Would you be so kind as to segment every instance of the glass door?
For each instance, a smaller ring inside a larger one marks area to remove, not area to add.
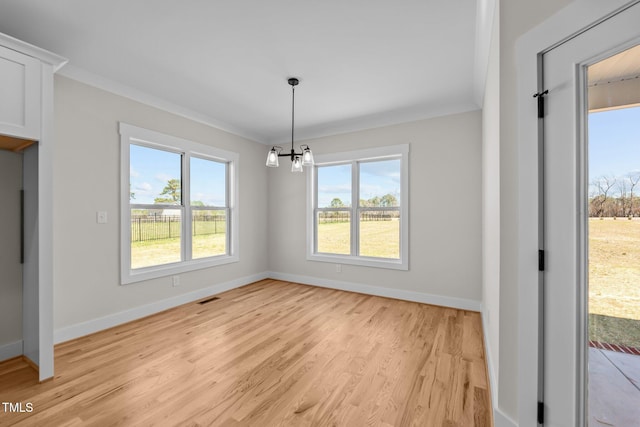
[[[588,260],[588,412],[589,426],[627,426],[640,424],[640,292],[640,46],[635,46],[589,66],[587,70],[588,100]]]

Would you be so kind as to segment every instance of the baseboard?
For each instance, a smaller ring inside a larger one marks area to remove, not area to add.
[[[0,346],[0,362],[6,360],[20,356],[23,354],[23,340],[17,341],[1,345]]]
[[[488,323],[485,308],[482,311],[482,319],[483,335],[485,354],[489,379],[489,384],[491,392],[491,397],[494,419],[494,423],[496,427],[516,427],[516,423],[502,413],[498,406],[498,382],[496,376],[495,366],[493,362],[493,358],[490,345],[487,339],[488,335],[487,327]]]
[[[482,308],[481,302],[473,300],[460,298],[435,295],[424,293],[369,285],[358,283],[326,279],[308,276],[297,275],[277,272],[270,272],[269,277],[275,279],[305,284],[347,291],[391,298],[454,308],[480,312]]]
[[[486,316],[486,310],[482,310],[483,331],[485,351],[491,391],[491,397],[493,409],[494,427],[517,427],[517,423],[502,412],[498,406],[498,382],[495,373],[496,373],[490,346],[487,340],[488,334],[486,327],[488,324]]]
[[[502,412],[499,408],[494,408],[494,423],[495,427],[518,427],[518,424],[513,420]]]
[[[88,321],[58,329],[54,331],[54,343],[56,344],[80,337],[106,329],[144,317],[181,305],[236,288],[271,277],[265,272],[236,279],[197,290],[159,301],[112,314]]]
[[[487,328],[488,322],[486,316],[486,310],[482,309],[482,314],[483,337],[484,341],[485,353],[489,377],[491,393],[492,403],[494,407],[497,407],[498,397],[498,384],[495,372],[492,355],[491,348],[488,341],[487,342],[488,334]]]

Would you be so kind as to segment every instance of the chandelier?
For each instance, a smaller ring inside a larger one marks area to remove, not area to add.
[[[308,145],[301,145],[299,153],[294,150],[294,123],[295,101],[295,86],[299,84],[299,80],[296,78],[289,78],[288,83],[292,88],[292,115],[291,138],[291,148],[290,153],[283,153],[283,148],[279,146],[273,146],[268,152],[266,164],[267,167],[279,167],[278,157],[290,157],[292,163],[291,172],[303,172],[303,166],[313,166],[314,162],[312,152]]]

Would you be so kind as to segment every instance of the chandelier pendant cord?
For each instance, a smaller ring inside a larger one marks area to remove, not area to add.
[[[295,103],[295,87],[296,86],[292,85],[292,120],[291,141],[291,155],[292,161],[294,158],[294,123]]]

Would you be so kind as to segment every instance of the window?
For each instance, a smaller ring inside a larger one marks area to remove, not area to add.
[[[238,257],[238,227],[235,189],[237,185],[237,154],[126,124],[120,122],[121,148],[121,206],[121,280],[124,284],[237,261]]]
[[[409,148],[407,144],[351,152],[317,155],[313,173],[308,177],[309,209],[307,256],[310,260],[408,270],[408,156]]]

